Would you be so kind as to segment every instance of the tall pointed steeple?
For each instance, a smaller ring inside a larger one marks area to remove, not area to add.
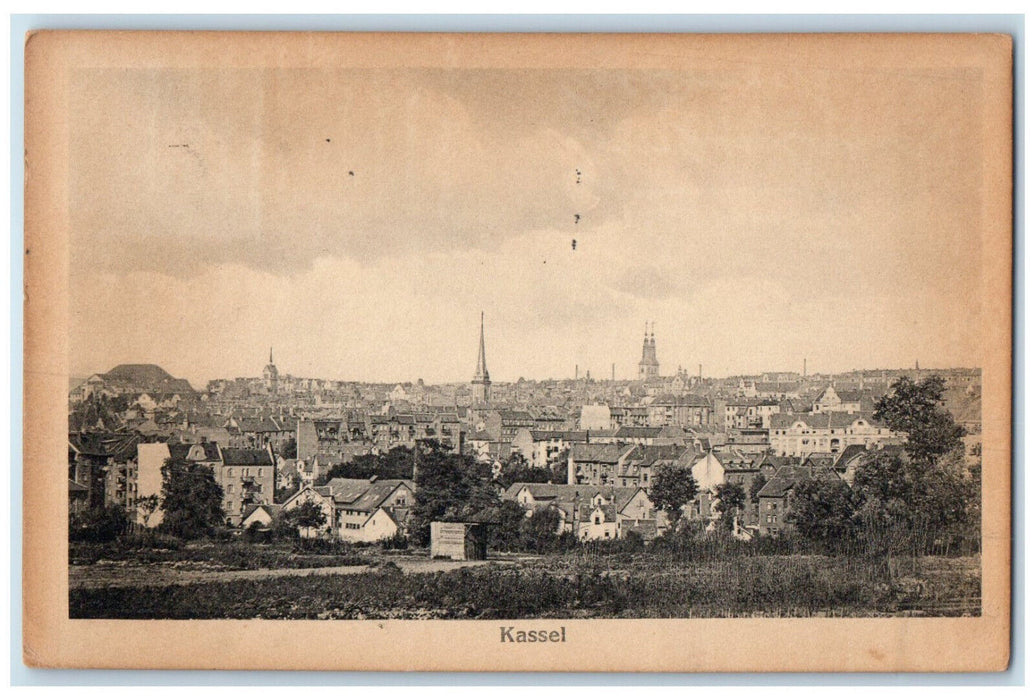
[[[659,368],[656,353],[656,346],[652,323],[646,321],[641,360],[639,364],[639,369],[638,376],[640,380],[658,376],[659,372]]]
[[[472,398],[475,403],[488,403],[491,398],[491,382],[487,368],[486,357],[484,331],[484,312],[481,312],[481,319],[478,356],[475,374],[472,380]]]

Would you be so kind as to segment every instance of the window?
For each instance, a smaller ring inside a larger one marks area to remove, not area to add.
[[[599,516],[595,516],[594,520],[594,524],[596,525],[600,525],[600,520]]]

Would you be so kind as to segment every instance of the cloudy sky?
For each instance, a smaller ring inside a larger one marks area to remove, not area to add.
[[[836,371],[867,367],[978,365],[980,304],[979,83],[964,71],[869,72],[747,63],[706,70],[82,70],[72,88],[72,374],[85,375],[125,362],[152,362],[201,386],[208,378],[259,375],[271,344],[282,374],[376,381],[463,381],[474,372],[479,312],[485,310],[489,370],[495,380],[572,376],[576,364],[596,376],[635,377],[645,321],[654,321],[663,374],[702,363],[706,375],[778,370]]]

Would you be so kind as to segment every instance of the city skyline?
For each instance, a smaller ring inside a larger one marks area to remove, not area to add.
[[[269,344],[277,345],[281,364],[295,375],[385,381],[421,377],[430,382],[470,380],[479,309],[484,309],[495,378],[568,377],[576,364],[597,376],[635,376],[643,318],[656,321],[662,372],[702,364],[713,376],[796,369],[806,355],[817,372],[866,367],[980,365],[980,141],[959,136],[980,122],[980,93],[965,72],[858,73],[834,64],[786,67],[705,64],[693,71],[414,69],[224,71],[217,76],[179,71],[81,69],[72,89],[70,209],[72,232],[70,374],[89,374],[123,362],[153,362],[193,381],[253,374]]]
[[[438,385],[511,384],[521,380],[534,381],[559,381],[591,378],[597,381],[615,381],[620,382],[643,381],[643,377],[619,375],[616,371],[617,365],[608,369],[615,371],[613,379],[611,372],[594,373],[592,368],[575,366],[571,376],[545,377],[522,376],[489,381],[485,333],[484,312],[482,312],[479,330],[478,353],[473,380],[455,379],[439,381],[425,381],[424,377],[383,380],[368,380],[344,377],[324,377],[304,375],[281,371],[274,360],[274,347],[270,347],[267,367],[261,371],[244,375],[228,375],[197,380],[188,379],[195,388],[204,388],[209,381],[259,378],[272,366],[281,376],[362,384],[405,384],[423,380],[428,385]],[[765,369],[754,372],[745,372],[730,374],[708,374],[703,371],[703,365],[699,364],[696,371],[689,365],[677,365],[673,371],[659,372],[659,377],[673,377],[681,370],[690,376],[701,376],[707,379],[721,379],[732,376],[795,375],[805,378],[827,375],[832,376],[856,372],[878,371],[907,372],[919,369],[936,370],[974,369],[962,366],[946,367],[921,367],[918,358],[912,367],[857,367],[835,371],[811,371],[808,367],[808,358],[803,358],[800,373],[790,369]],[[646,322],[652,327],[649,333],[645,329],[642,341],[646,349],[649,336],[652,350],[657,347],[652,323]],[[107,369],[72,377],[81,380],[93,374],[103,374]],[[154,364],[167,369],[162,363],[140,362],[128,362],[119,364]],[[170,372],[174,376],[181,376],[174,372]]]

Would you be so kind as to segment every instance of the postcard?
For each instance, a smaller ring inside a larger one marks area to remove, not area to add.
[[[994,671],[1009,664],[1012,404],[1012,39],[992,34],[423,34],[40,31],[26,37],[25,168],[24,659],[31,667],[507,671]]]

